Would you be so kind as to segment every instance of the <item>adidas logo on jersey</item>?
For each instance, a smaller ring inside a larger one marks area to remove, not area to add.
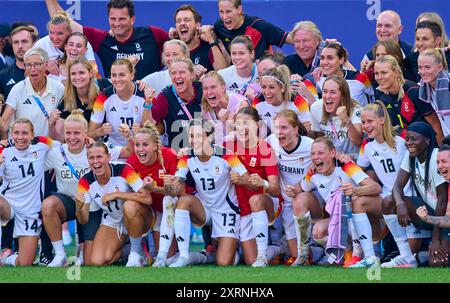
[[[379,156],[378,152],[376,150],[375,153],[371,156],[374,157]]]
[[[200,173],[199,169],[197,168],[193,171],[196,173]]]
[[[265,236],[265,234],[263,233],[259,233],[259,234],[255,236],[258,238],[264,238]]]
[[[268,112],[263,116],[267,117],[271,117],[271,114]]]
[[[118,51],[118,47],[115,45],[110,47],[110,48],[114,50]]]
[[[233,228],[228,231],[226,232],[229,233],[235,234],[235,232]]]
[[[65,162],[61,165],[64,166],[68,166],[66,162]]]
[[[183,115],[184,114],[183,110],[180,109],[178,113],[177,112],[177,116]]]
[[[180,236],[176,238],[177,242],[184,242],[184,238]]]
[[[160,236],[160,237],[166,240],[169,240],[169,236],[165,234],[163,235]]]
[[[320,184],[319,188],[324,188],[326,187],[322,184]]]
[[[363,240],[368,238],[364,235],[361,235],[358,240],[362,241],[360,240]]]
[[[238,89],[239,87],[235,82],[231,85],[230,85],[229,89]]]
[[[16,84],[16,81],[15,83],[14,79],[11,78],[6,84],[6,86],[8,86]]]
[[[14,155],[13,158],[12,157],[11,162],[17,162],[18,160]]]
[[[111,107],[109,111],[112,112],[116,112],[116,109],[113,105],[112,109]]]
[[[94,199],[99,198],[100,198],[100,196],[97,192],[94,197]]]
[[[32,104],[32,102],[28,99],[27,99],[22,103],[25,104]]]

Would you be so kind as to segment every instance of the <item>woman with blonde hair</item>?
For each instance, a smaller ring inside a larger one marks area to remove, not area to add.
[[[383,102],[387,109],[393,126],[398,126],[402,129],[407,129],[410,124],[416,121],[425,121],[430,124],[436,133],[438,143],[442,140],[443,136],[439,119],[430,104],[426,104],[419,99],[419,86],[415,83],[409,80],[405,80],[398,62],[392,55],[386,55],[377,59],[374,66],[375,78],[379,85],[375,93],[375,98]]]

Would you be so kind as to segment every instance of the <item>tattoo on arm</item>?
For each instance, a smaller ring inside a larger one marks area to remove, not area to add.
[[[438,217],[434,216],[427,216],[426,220],[425,220],[427,223],[435,225],[442,228],[449,228],[450,226],[450,216],[442,216]]]

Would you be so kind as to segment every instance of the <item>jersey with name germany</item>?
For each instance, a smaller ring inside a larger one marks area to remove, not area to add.
[[[83,32],[86,36],[100,59],[103,67],[105,78],[110,78],[111,64],[117,59],[126,58],[133,55],[137,56],[139,60],[136,66],[136,70],[135,79],[141,79],[149,74],[160,70],[162,66],[161,59],[162,49],[164,42],[168,40],[168,34],[162,29],[154,26],[144,27],[134,27],[131,37],[126,42],[120,42],[109,34],[108,31],[98,29],[91,27],[83,26]]]
[[[369,177],[365,174],[361,168],[351,161],[335,168],[332,174],[327,176],[309,171],[305,176],[301,183],[302,191],[311,191],[316,187],[319,193],[326,203],[328,202],[332,194],[339,188],[340,188],[342,183],[346,182],[350,183],[355,187],[359,186],[359,184],[365,179]]]
[[[240,213],[238,206],[235,185],[231,183],[230,172],[234,172],[240,175],[244,175],[247,171],[237,156],[230,151],[220,146],[214,146],[214,155],[206,162],[202,162],[193,153],[192,148],[189,152],[189,155],[182,158],[178,161],[176,176],[186,180],[189,171],[196,184],[197,195],[205,207],[212,211],[220,213],[225,213],[232,211],[236,213]]]
[[[143,109],[143,105],[145,101],[143,92],[141,92],[135,83],[134,92],[130,99],[125,101],[121,100],[117,94],[113,86],[109,87],[105,91],[100,93],[94,103],[92,112],[91,121],[96,123],[101,124],[105,121],[112,125],[112,131],[108,136],[107,142],[114,145],[123,146],[127,146],[127,141],[121,134],[119,131],[119,127],[122,123],[126,124],[131,128],[134,122],[140,124],[142,120]]]
[[[91,171],[85,174],[78,182],[78,193],[85,193],[85,203],[94,203],[103,210],[103,220],[108,218],[115,223],[122,223],[123,215],[123,205],[124,201],[121,199],[116,199],[111,201],[105,205],[102,202],[102,197],[106,194],[116,192],[136,192],[143,186],[143,182],[133,168],[129,165],[125,163],[110,163],[111,172],[111,176],[107,184],[103,185],[99,184],[93,172]]]
[[[6,147],[1,147],[0,152],[4,157],[4,161],[0,168],[0,174],[3,178],[3,190],[2,195],[14,209],[14,211],[23,214],[33,214],[41,211],[41,204],[43,200],[43,180],[45,169],[45,157],[47,153],[53,146],[59,143],[47,137],[40,136],[35,138],[30,142],[30,146],[25,150],[18,150],[13,144],[11,139]]]
[[[291,151],[287,151],[281,146],[277,137],[273,134],[267,138],[267,140],[274,150],[278,160],[278,166],[281,184],[280,185],[281,193],[284,201],[292,201],[292,198],[287,196],[285,190],[287,185],[295,186],[295,185],[300,183],[306,174],[312,162],[311,159],[311,148],[313,141],[311,138],[304,136],[299,137],[298,145]]]

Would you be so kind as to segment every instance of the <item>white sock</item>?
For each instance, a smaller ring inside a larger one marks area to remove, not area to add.
[[[140,255],[143,255],[142,242],[142,237],[131,237],[130,235],[130,243],[131,245],[130,252],[134,252]]]
[[[198,251],[194,251],[196,252],[189,252],[189,263],[190,265],[205,264],[207,260],[206,252],[205,254],[204,254]]]
[[[351,234],[352,244],[353,248],[352,250],[352,254],[353,256],[357,256],[361,258],[363,257],[363,252],[360,243],[359,238],[354,225],[353,220],[354,219],[349,219],[349,226]]]
[[[4,264],[7,265],[14,266],[15,268],[16,264],[16,259],[18,258],[18,254],[13,254],[9,256],[5,259]]]
[[[181,257],[189,258],[189,247],[190,235],[191,223],[190,218],[189,211],[180,209],[175,209],[174,229],[176,238],[178,245],[180,256]]]
[[[408,259],[414,259],[411,249],[409,245],[406,231],[406,227],[401,227],[398,221],[398,216],[395,214],[390,214],[388,215],[383,215],[385,220],[386,224],[391,232],[396,243],[399,249],[400,255]]]
[[[370,257],[375,256],[372,239],[372,228],[370,222],[366,213],[359,213],[357,214],[353,214],[352,218],[354,226],[358,235],[358,239],[362,248],[365,257]]]
[[[251,213],[252,219],[252,226],[254,231],[257,247],[257,253],[258,257],[267,257],[268,236],[269,224],[267,213],[263,210],[264,211],[253,212]]]
[[[303,217],[296,217],[294,214],[294,221],[297,239],[297,252],[299,256],[303,254],[307,248],[308,246],[308,241],[310,236],[311,222],[310,212],[308,210]]]
[[[166,258],[171,245],[174,233],[174,208],[176,204],[177,198],[169,196],[165,196],[163,199],[163,211],[161,221],[159,242],[159,246],[158,257]]]
[[[55,255],[61,255],[59,256],[66,255],[64,248],[63,241],[64,240],[58,240],[60,241],[51,242],[55,251]]]

